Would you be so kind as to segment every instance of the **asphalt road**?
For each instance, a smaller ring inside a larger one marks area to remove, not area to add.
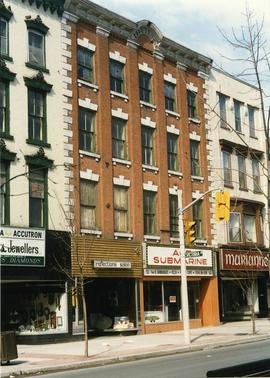
[[[142,360],[115,364],[102,367],[84,369],[57,373],[45,375],[46,378],[67,378],[71,377],[78,378],[166,378],[200,378],[205,377],[208,370],[217,369],[238,364],[250,362],[261,359],[265,359],[270,357],[270,340],[257,342],[229,347],[214,349],[209,349],[199,352],[191,352],[158,358],[153,358]]]

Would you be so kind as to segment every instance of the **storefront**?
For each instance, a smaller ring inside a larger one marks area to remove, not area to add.
[[[256,316],[260,317],[264,317],[268,316],[267,284],[269,275],[269,254],[265,252],[261,252],[254,250],[220,249],[220,290],[221,312],[221,318],[225,321],[250,319],[253,307]]]
[[[144,252],[144,275],[141,293],[142,297],[142,327],[145,333],[182,329],[181,282],[181,262],[179,249],[168,246],[159,246],[145,245]],[[211,249],[186,249],[186,259],[188,283],[189,315],[191,327],[197,327],[209,325],[217,325],[219,322],[217,277],[214,275],[213,264],[213,255]]]
[[[56,269],[57,265],[55,258],[57,258],[63,262],[62,255],[68,243],[68,238],[66,233],[23,228],[5,227],[0,227],[1,240],[1,330],[15,330],[19,337],[29,337],[28,339],[40,337],[45,338],[67,336],[71,328],[69,325],[68,316],[69,301],[68,300],[68,287],[67,278],[60,269]],[[70,264],[66,259],[64,264]]]
[[[88,321],[89,329],[100,332],[104,331],[136,331],[139,326],[139,321],[138,316],[139,312],[138,281],[141,277],[142,273],[141,246],[139,243],[123,240],[102,240],[85,235],[73,237],[72,246],[72,264],[73,274],[76,278],[80,276],[80,263],[83,262],[83,274],[88,316]],[[74,320],[74,327],[82,318],[79,300],[73,301],[75,315]]]

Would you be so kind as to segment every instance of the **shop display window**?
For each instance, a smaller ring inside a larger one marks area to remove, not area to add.
[[[45,283],[19,283],[2,284],[2,300],[1,313],[2,329],[7,330],[14,330],[19,334],[25,334],[67,332],[67,295],[65,291],[65,284]]]
[[[147,282],[144,282],[144,302],[145,324],[158,323],[182,320],[181,301],[181,288],[179,282],[166,282],[151,281]],[[199,295],[200,289],[199,282],[188,282],[189,307],[190,319],[194,319],[199,317]]]

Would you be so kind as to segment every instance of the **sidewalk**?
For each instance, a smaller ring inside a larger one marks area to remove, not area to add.
[[[270,319],[256,319],[256,325],[257,333],[254,337],[251,333],[251,322],[247,321],[228,323],[215,327],[208,327],[193,329],[191,331],[191,346],[185,346],[183,331],[177,331],[144,335],[124,336],[105,336],[89,339],[89,358],[83,357],[84,349],[84,341],[77,341],[65,343],[38,345],[18,345],[18,359],[10,361],[10,365],[5,365],[1,366],[1,377],[10,377],[19,375],[39,373],[49,371],[69,370],[73,368],[102,365],[122,361],[126,361],[130,360],[198,350],[215,348],[225,345],[235,345],[240,343],[251,342],[270,338]]]

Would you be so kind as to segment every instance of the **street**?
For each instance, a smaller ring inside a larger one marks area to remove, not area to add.
[[[154,358],[111,365],[101,367],[84,369],[50,374],[46,375],[46,378],[66,378],[71,377],[82,378],[86,377],[89,378],[93,377],[98,378],[161,378],[184,378],[188,377],[197,378],[206,377],[206,371],[254,361],[270,357],[270,340],[263,341],[216,349],[208,349],[198,352],[190,352],[167,357]]]

